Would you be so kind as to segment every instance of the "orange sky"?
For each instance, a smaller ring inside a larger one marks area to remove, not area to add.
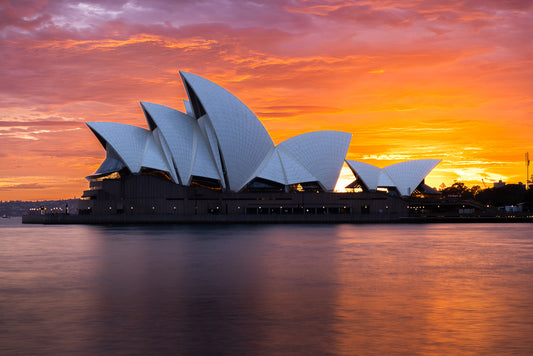
[[[103,1],[72,2],[62,1],[0,1],[0,51],[2,80],[0,86],[0,200],[25,200],[79,197],[88,184],[84,177],[94,172],[106,154],[84,121],[113,121],[147,127],[138,101],[154,102],[183,110],[182,100],[186,98],[177,70],[186,70],[216,82],[235,94],[258,115],[276,143],[300,133],[326,129],[347,131],[354,134],[347,158],[367,162],[381,167],[407,159],[438,158],[443,160],[425,180],[430,186],[450,185],[456,180],[472,185],[502,180],[512,183],[525,180],[524,153],[533,149],[533,2],[516,0],[428,1],[415,0],[349,1],[302,0],[250,1]]]

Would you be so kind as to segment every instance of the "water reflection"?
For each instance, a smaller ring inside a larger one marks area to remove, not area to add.
[[[339,354],[353,354],[355,350],[364,353],[370,350],[378,354],[396,353],[415,354],[485,354],[512,353],[529,354],[533,349],[533,345],[524,335],[533,331],[532,244],[530,239],[524,240],[530,230],[528,226],[514,227],[500,225],[474,226],[440,225],[424,225],[415,230],[410,226],[400,226],[390,230],[354,232],[349,226],[343,234],[344,262],[340,264],[338,276],[342,278],[338,314],[341,321],[337,326],[340,337],[336,345]],[[350,255],[358,257],[353,259],[345,258]]]
[[[123,350],[140,353],[181,351],[185,353],[211,354],[224,353],[284,353],[284,349],[305,353],[309,348],[309,342],[313,340],[313,349],[319,353],[327,353],[333,341],[328,330],[334,310],[331,301],[336,299],[334,282],[329,279],[335,274],[334,261],[328,257],[327,241],[332,238],[324,233],[332,229],[304,230],[299,227],[236,227],[208,228],[150,228],[140,234],[151,234],[151,239],[128,238],[123,230],[100,230],[101,235],[114,238],[101,238],[102,264],[101,273],[106,282],[102,284],[95,308],[100,314],[100,319],[107,319],[113,310],[116,322],[99,326],[95,338],[103,343],[99,347],[106,350]],[[119,326],[127,329],[130,337],[117,339],[115,330]]]
[[[58,226],[35,227],[13,224],[0,229],[0,353],[51,354],[75,352],[85,354],[342,354],[527,354],[533,352],[533,246],[532,225],[328,225],[108,227]]]

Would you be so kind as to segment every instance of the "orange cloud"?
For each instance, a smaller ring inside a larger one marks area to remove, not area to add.
[[[525,181],[524,151],[533,152],[533,124],[530,119],[533,112],[531,21],[533,16],[533,3],[522,1],[362,1],[355,4],[348,1],[281,1],[272,3],[207,1],[179,3],[162,0],[136,5],[103,0],[74,5],[58,1],[7,3],[0,15],[0,30],[3,79],[0,83],[0,186],[0,200],[53,198],[79,196],[87,184],[83,177],[92,173],[104,157],[102,148],[83,123],[87,121],[116,121],[146,127],[139,100],[155,102],[183,110],[182,99],[186,97],[177,72],[180,68],[213,80],[237,95],[255,112],[277,142],[300,133],[322,129],[341,130],[355,133],[347,157],[382,166],[406,159],[440,158],[444,161],[427,178],[429,185],[452,184],[456,179],[474,185],[501,179],[511,182]]]

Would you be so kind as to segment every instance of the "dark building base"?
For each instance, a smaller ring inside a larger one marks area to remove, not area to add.
[[[77,203],[77,207],[69,214],[51,214],[47,211],[33,210],[34,214],[23,217],[23,223],[51,223],[102,224],[171,223],[287,223],[385,221],[407,215],[407,203],[403,199],[390,196],[382,192],[350,193],[342,193],[307,191],[299,191],[293,192],[260,190],[239,192],[226,192],[199,186],[181,186],[155,176],[143,175],[130,175],[117,179],[109,179],[90,182],[91,189],[84,192],[83,196]]]
[[[84,192],[75,209],[70,209],[70,214],[52,212],[41,209],[33,209],[31,214],[23,216],[22,223],[51,224],[189,224],[212,223],[417,223],[440,222],[531,222],[533,218],[521,217],[504,217],[488,216],[476,206],[470,207],[467,202],[451,203],[440,201],[432,202],[394,196],[381,192],[341,193],[307,191],[299,192],[267,191],[225,192],[197,186],[181,186],[157,177],[144,175],[131,175],[118,179],[109,179],[98,181],[91,181],[91,189]],[[467,212],[473,216],[457,217]]]
[[[377,223],[400,222],[401,218],[397,217],[375,216],[358,217],[348,216],[330,216],[307,215],[293,216],[273,215],[267,216],[253,215],[255,216],[217,215],[177,216],[173,215],[109,215],[105,216],[89,215],[69,215],[61,214],[59,215],[25,215],[21,218],[23,223],[34,224],[88,224],[103,225],[101,224],[120,225],[151,224],[216,224],[239,223],[239,224],[284,223]]]

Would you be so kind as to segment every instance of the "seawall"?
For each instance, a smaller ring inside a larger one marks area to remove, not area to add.
[[[436,223],[533,223],[533,217],[408,217],[377,215],[322,215],[205,215],[182,216],[169,214],[165,215],[75,215],[58,214],[54,215],[22,215],[22,222],[29,224],[77,224],[100,225],[125,225],[148,224],[200,224],[249,223],[253,224],[272,223],[305,223],[309,224],[348,223],[352,224],[363,223],[407,223],[411,224]]]

